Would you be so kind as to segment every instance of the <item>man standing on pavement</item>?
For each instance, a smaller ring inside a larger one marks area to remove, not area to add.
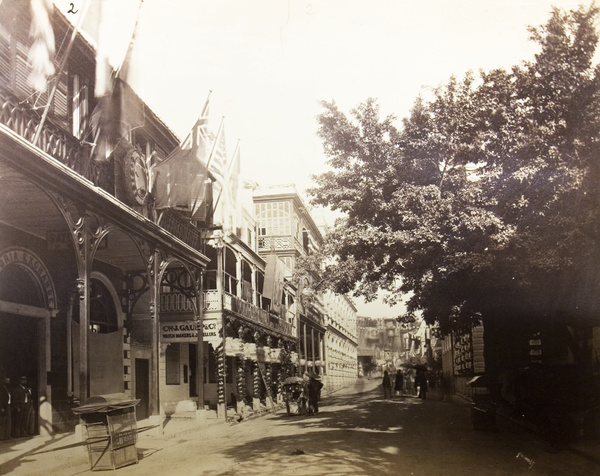
[[[315,374],[309,374],[309,380],[307,384],[308,390],[308,411],[309,415],[313,414],[317,414],[319,410],[318,403],[320,396],[321,389],[324,385],[318,380],[318,376]]]
[[[391,399],[391,388],[392,390],[391,380],[389,374],[390,373],[386,370],[385,369],[382,382],[384,397],[384,399]]]
[[[396,374],[394,388],[395,392],[397,396],[402,396],[404,384],[402,370],[398,369]]]
[[[0,385],[0,440],[11,439],[12,424],[11,403],[10,382],[10,378],[5,377]]]
[[[23,376],[19,380],[19,384],[14,389],[12,394],[13,416],[13,434],[16,438],[27,436],[29,433],[30,410],[32,402],[32,398],[31,391],[27,385],[27,377]]]

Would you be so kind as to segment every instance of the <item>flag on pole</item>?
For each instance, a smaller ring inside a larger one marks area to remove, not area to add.
[[[208,176],[207,161],[208,129],[208,98],[203,112],[186,138],[166,159],[153,168],[153,194],[155,198],[155,209],[175,208],[188,211],[196,220],[204,221],[202,215],[206,209],[207,195],[207,180]]]
[[[207,163],[208,169],[219,184],[223,185],[225,179],[227,158],[226,149],[226,143],[224,129],[224,118],[222,118],[217,134],[212,139],[212,148]]]
[[[225,223],[226,213],[226,209],[223,199],[228,192],[225,185],[227,169],[226,167],[227,161],[226,143],[224,129],[224,118],[222,118],[217,134],[213,137],[211,151],[207,163],[207,168],[214,179],[213,192],[216,198],[212,209],[213,221],[222,225]]]
[[[122,61],[115,72],[110,64],[109,58],[114,35],[114,17],[118,10],[119,3],[114,0],[100,0],[96,5],[95,13],[98,23],[97,33],[98,39],[96,62],[95,95],[97,99],[97,103],[90,120],[92,140],[95,145],[94,151],[96,160],[107,161],[118,146],[124,150],[133,147],[130,143],[124,148],[120,142],[129,140],[131,130],[144,125],[145,121],[145,109],[142,102],[130,85],[131,73],[136,68],[131,66],[137,56],[136,52],[139,48],[136,39],[140,29],[139,20],[143,1],[139,1],[135,15],[135,22],[127,43],[123,42],[123,47],[127,46]]]
[[[109,95],[112,89],[112,77],[113,71],[109,62],[110,50],[111,24],[107,0],[99,0],[95,4],[94,16],[97,16],[97,31],[95,32],[97,36],[96,61],[95,80],[95,97],[103,97]]]
[[[47,91],[47,79],[56,72],[53,61],[55,50],[55,43],[54,32],[49,17],[53,8],[52,0],[32,0],[30,5],[32,14],[31,35],[34,40],[29,52],[29,59],[32,69],[29,80],[36,91],[42,93]]]

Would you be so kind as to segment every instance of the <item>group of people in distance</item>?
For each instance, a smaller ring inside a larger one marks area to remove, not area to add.
[[[31,389],[28,384],[27,376],[20,377],[17,385],[11,386],[10,378],[5,377],[0,384],[0,440],[30,436],[34,435],[34,418],[35,420],[33,401]]]
[[[417,372],[414,381],[414,387],[418,392],[418,397],[425,400],[428,389],[428,384],[426,371],[422,369],[416,369]],[[392,381],[388,370],[384,370],[382,383],[384,399],[392,399]],[[396,396],[402,396],[404,389],[404,377],[401,370],[397,370],[394,381],[393,389]]]

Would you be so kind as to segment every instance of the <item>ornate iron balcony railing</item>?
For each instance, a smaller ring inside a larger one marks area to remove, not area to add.
[[[98,163],[91,158],[91,145],[80,141],[66,131],[47,120],[42,128],[37,146],[55,159],[73,170],[99,187],[114,195],[114,178],[113,169],[110,163]],[[25,103],[20,102],[16,97],[0,87],[0,123],[5,125],[25,139],[32,143],[41,118],[38,112]]]

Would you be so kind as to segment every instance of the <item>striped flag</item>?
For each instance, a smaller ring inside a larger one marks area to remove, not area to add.
[[[225,135],[224,131],[223,120],[222,120],[216,135],[212,137],[213,147],[207,163],[208,169],[218,183],[223,185],[225,180],[227,159]]]

